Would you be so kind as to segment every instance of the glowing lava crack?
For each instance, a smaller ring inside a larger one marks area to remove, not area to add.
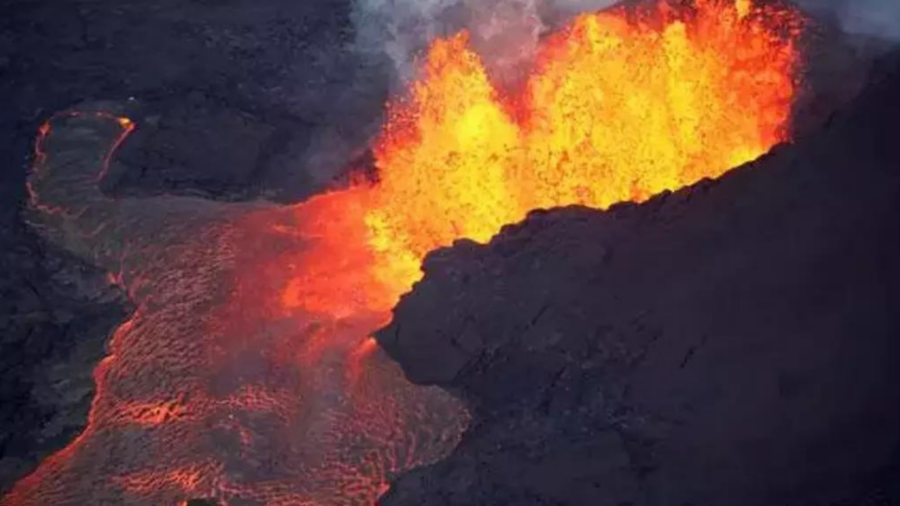
[[[97,188],[96,181],[116,172],[108,165],[112,152],[134,126],[128,121],[104,114],[60,115],[41,129],[34,171],[29,182],[34,220],[46,236],[113,273],[110,278],[126,287],[138,310],[112,337],[109,355],[95,371],[97,390],[86,431],[15,486],[2,504],[176,504],[190,497],[214,497],[228,505],[371,505],[384,490],[390,475],[440,458],[455,446],[468,417],[459,402],[440,390],[412,386],[368,336],[387,321],[395,301],[420,277],[419,264],[427,252],[463,237],[485,242],[505,224],[521,220],[530,209],[576,204],[601,207],[687,185],[759,156],[786,137],[795,87],[800,16],[788,8],[718,0],[696,0],[691,8],[666,3],[582,16],[544,42],[527,83],[515,94],[496,88],[464,33],[434,42],[408,95],[390,104],[387,124],[375,147],[379,181],[355,184],[289,208],[267,203],[226,204],[185,197],[109,200]]]

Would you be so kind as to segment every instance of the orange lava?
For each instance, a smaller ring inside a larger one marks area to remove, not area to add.
[[[619,201],[636,200],[721,174],[787,139],[799,57],[795,44],[802,22],[795,10],[743,0],[696,0],[691,8],[674,0],[580,16],[544,41],[526,82],[514,91],[497,87],[464,33],[434,42],[408,95],[389,104],[387,122],[374,147],[378,172],[376,182],[359,182],[292,207],[211,203],[182,198],[111,201],[92,193],[99,203],[74,202],[70,182],[86,192],[107,174],[112,153],[135,127],[130,121],[109,116],[117,131],[107,134],[111,149],[89,176],[47,174],[50,123],[41,128],[34,171],[29,181],[32,207],[67,237],[76,238],[80,253],[109,270],[109,280],[126,288],[138,310],[112,337],[109,356],[94,370],[97,391],[84,433],[14,486],[2,505],[73,504],[185,504],[190,497],[215,497],[224,504],[285,505],[372,505],[386,489],[388,476],[437,459],[454,445],[466,414],[438,392],[410,386],[369,336],[389,319],[392,306],[421,277],[420,264],[426,253],[462,237],[487,242],[503,225],[521,220],[532,209],[577,204],[602,208]]]
[[[374,186],[326,196],[327,205],[363,215],[364,231],[354,215],[349,224],[333,225],[333,239],[364,236],[370,251],[340,252],[343,259],[371,264],[369,279],[358,279],[358,294],[373,308],[386,310],[421,276],[419,264],[427,252],[463,237],[485,243],[504,225],[520,221],[532,209],[578,204],[600,208],[625,200],[641,201],[661,191],[677,189],[754,159],[787,138],[799,56],[795,43],[803,24],[799,13],[786,7],[758,6],[747,0],[696,0],[693,9],[662,1],[652,5],[583,15],[545,41],[524,89],[512,95],[494,85],[479,56],[470,49],[466,32],[433,43],[409,95],[389,105],[389,119],[375,147],[379,180]],[[303,296],[297,286],[315,286],[319,276],[308,272],[303,280],[291,283],[285,301],[288,307],[312,307],[323,300],[317,287]]]

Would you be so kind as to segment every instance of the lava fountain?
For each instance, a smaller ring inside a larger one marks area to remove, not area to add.
[[[109,355],[95,370],[97,389],[86,430],[18,483],[2,501],[7,505],[178,504],[192,497],[210,497],[230,505],[372,505],[385,489],[389,476],[438,459],[453,448],[468,420],[459,402],[440,390],[410,385],[369,336],[389,320],[391,307],[421,276],[419,266],[426,253],[462,237],[487,242],[504,224],[518,222],[532,209],[577,204],[601,208],[715,177],[787,139],[799,58],[796,42],[803,22],[795,10],[778,4],[757,5],[747,0],[696,0],[691,4],[664,1],[583,15],[544,40],[528,79],[514,89],[497,87],[464,33],[433,42],[407,95],[390,102],[383,132],[375,142],[377,180],[362,180],[291,207],[263,203],[218,203],[185,196],[111,200],[97,190],[97,180],[116,174],[109,156],[134,125],[108,114],[83,113],[57,117],[41,129],[35,167],[29,181],[33,220],[45,236],[104,268],[126,289],[138,309],[112,336]]]

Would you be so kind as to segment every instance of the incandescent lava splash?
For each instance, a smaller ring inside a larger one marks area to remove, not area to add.
[[[321,197],[345,202],[362,216],[366,228],[354,231],[370,245],[373,278],[361,288],[371,307],[387,310],[420,276],[419,263],[428,252],[464,237],[484,243],[506,224],[518,222],[531,210],[576,204],[600,208],[625,200],[641,201],[664,190],[674,190],[707,177],[715,177],[768,151],[774,144],[787,140],[792,104],[796,94],[799,57],[797,42],[804,21],[797,11],[779,4],[756,5],[748,0],[695,0],[692,6],[665,1],[581,16],[545,40],[524,87],[511,91],[495,87],[481,59],[469,47],[466,32],[433,43],[408,96],[389,104],[387,123],[375,146],[378,180],[374,185]],[[299,297],[291,296],[288,304],[302,305]]]
[[[687,185],[755,158],[787,138],[799,64],[796,42],[803,22],[795,10],[772,2],[760,6],[748,0],[671,0],[583,15],[544,40],[529,75],[512,89],[498,87],[463,33],[433,42],[407,95],[389,104],[386,126],[374,146],[378,176],[288,207],[267,203],[220,203],[189,197],[111,200],[97,190],[97,180],[116,176],[110,155],[135,125],[104,113],[60,116],[41,129],[35,167],[29,181],[33,220],[46,236],[107,270],[127,289],[138,310],[112,337],[109,355],[95,370],[97,388],[86,431],[13,487],[2,505],[180,504],[192,497],[211,497],[228,505],[372,505],[384,490],[389,476],[438,459],[452,448],[466,423],[466,412],[446,392],[410,385],[369,336],[389,319],[392,306],[421,277],[420,264],[426,253],[462,237],[485,242],[507,224],[519,221],[532,209],[577,204],[601,208]]]

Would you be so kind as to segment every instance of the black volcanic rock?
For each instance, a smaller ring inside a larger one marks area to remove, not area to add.
[[[97,363],[105,356],[108,337],[126,315],[127,307],[124,294],[110,285],[102,271],[43,241],[27,230],[14,231],[18,240],[15,247],[0,254],[0,338],[0,483],[0,492],[4,491],[14,479],[35,466],[38,461],[67,443],[83,429],[95,388],[92,372]]]
[[[397,307],[393,323],[377,336],[414,382],[439,385],[459,393],[473,409],[474,423],[453,455],[442,462],[401,477],[381,502],[386,506],[564,505],[787,506],[900,504],[900,141],[900,54],[881,63],[867,92],[845,113],[835,116],[824,130],[710,182],[656,197],[643,205],[621,204],[605,212],[576,207],[532,213],[525,222],[506,228],[485,247],[464,241],[430,255],[424,263],[425,277]]]
[[[121,164],[120,174],[110,174],[104,183],[108,192],[118,195],[138,194],[143,196],[166,193],[198,193],[212,197],[241,196],[253,191],[261,167],[262,153],[274,140],[276,128],[249,114],[232,108],[225,104],[210,103],[209,99],[201,93],[195,93],[167,108],[162,114],[136,119],[139,127],[119,151],[117,159]]]
[[[217,501],[209,499],[191,499],[186,502],[186,506],[218,506],[219,503]]]
[[[10,0],[4,3],[0,24],[0,120],[0,157],[10,169],[0,172],[0,185],[24,188],[24,162],[36,130],[55,112],[86,101],[136,99],[146,108],[125,154],[133,170],[104,188],[112,193],[129,195],[188,194],[231,200],[264,197],[293,202],[307,197],[323,175],[333,175],[363,147],[380,119],[387,92],[389,67],[386,61],[352,50],[355,33],[351,18],[352,2],[272,0],[195,1],[77,0],[62,3],[45,0]],[[20,202],[6,199],[3,208],[17,208]],[[315,168],[312,182],[307,181],[307,167]]]

